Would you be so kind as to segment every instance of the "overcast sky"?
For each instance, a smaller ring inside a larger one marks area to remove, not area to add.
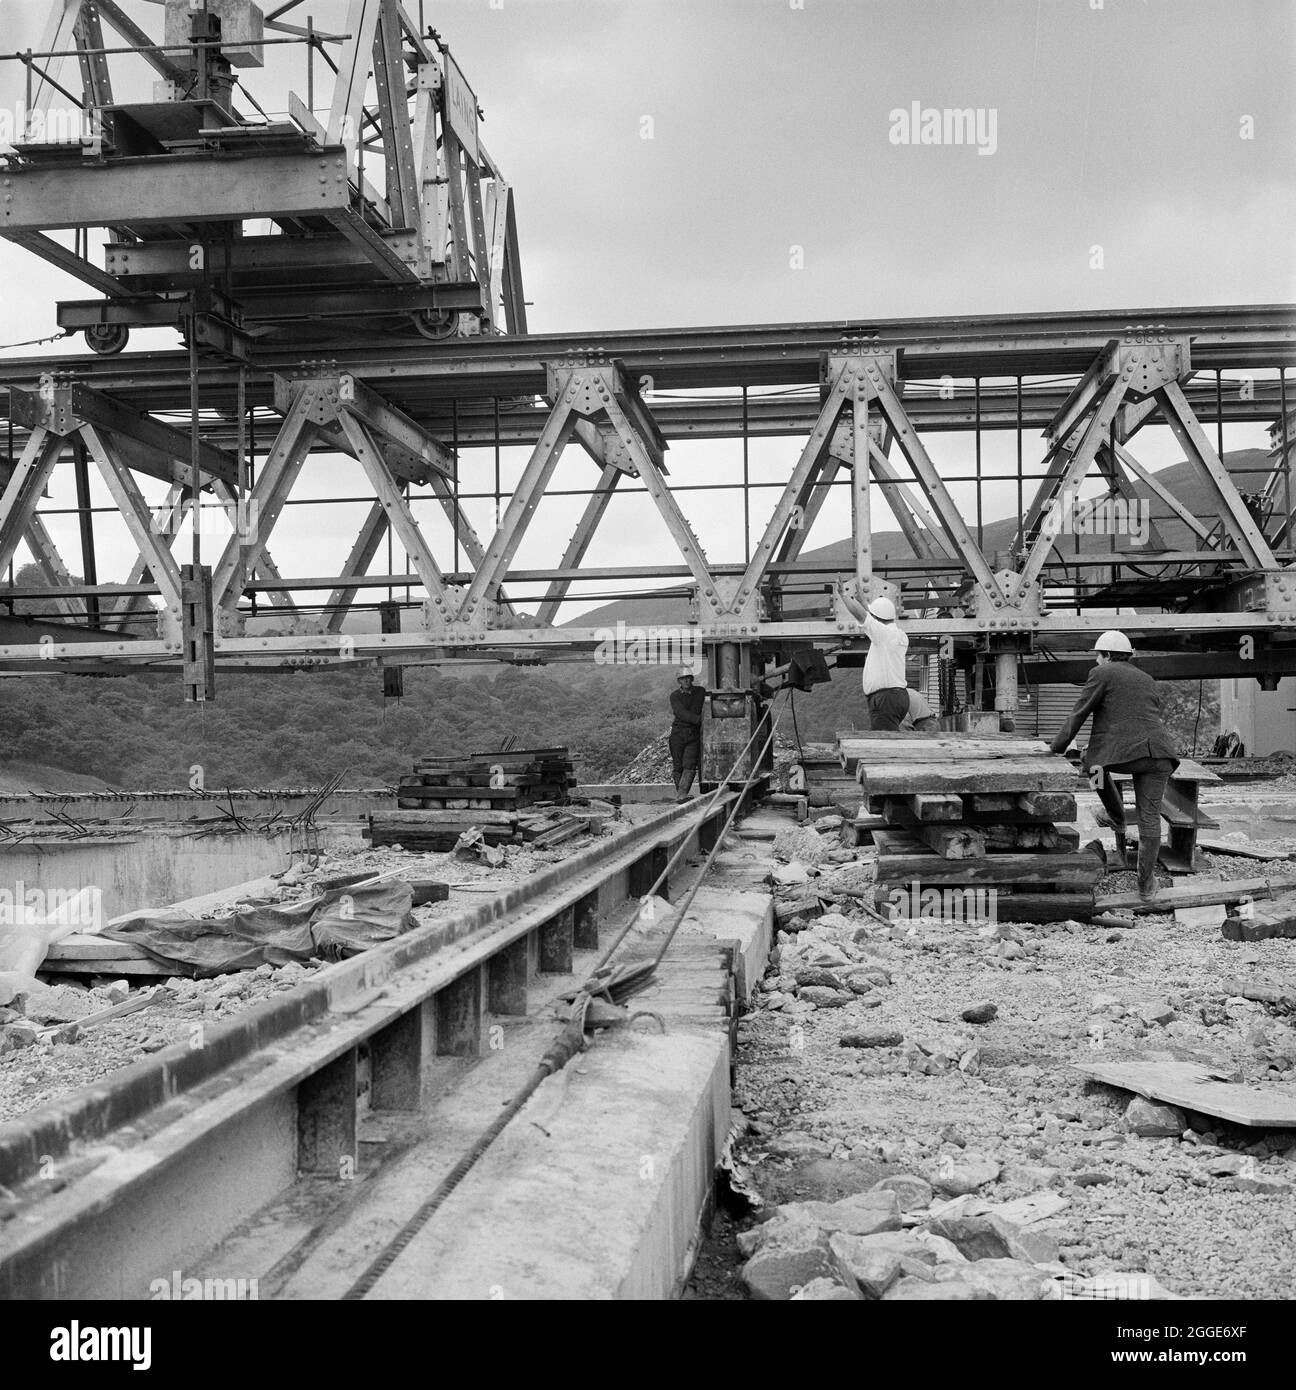
[[[482,138],[515,187],[525,280],[533,331],[1283,302],[1296,298],[1295,98],[1296,8],[1285,0],[713,0],[426,0],[423,15],[451,46],[486,112]],[[54,302],[90,291],[0,242],[0,344],[55,331]],[[277,533],[272,549],[286,572],[321,573],[325,541],[344,554],[363,509],[312,509],[309,541]],[[981,146],[908,144],[897,116],[918,109],[973,108],[980,114]],[[660,556],[658,535],[631,503],[590,559],[632,564]],[[696,494],[685,502],[715,559],[732,559],[743,547],[731,503]],[[38,45],[48,0],[0,0],[0,49]],[[284,110],[288,85],[303,92],[300,59],[280,51],[265,72],[243,74],[267,110]],[[553,502],[518,563],[557,559],[576,506]],[[737,445],[673,448],[676,476],[690,467],[709,480],[735,476]],[[757,474],[784,477],[799,448],[793,440],[754,445]],[[133,556],[108,523],[100,575],[122,578]],[[1148,430],[1136,450],[1154,467],[1180,456],[1173,443]],[[307,0],[318,27],[345,24],[346,0]],[[11,112],[23,97],[17,64],[0,66],[0,95]],[[342,485],[341,465],[319,464],[306,485],[324,494]],[[153,32],[160,32],[160,7],[130,0],[123,7]],[[936,439],[932,452],[953,463],[966,455],[967,439]],[[1225,436],[1229,448],[1264,444],[1263,430],[1238,427]],[[53,526],[73,569],[78,568],[73,520]],[[827,515],[814,543],[847,533],[839,515]],[[572,461],[570,479],[590,481],[588,463]],[[475,517],[489,530],[489,504]]]

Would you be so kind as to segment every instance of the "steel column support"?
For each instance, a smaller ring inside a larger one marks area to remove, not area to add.
[[[394,228],[419,228],[418,190],[406,95],[399,0],[382,0],[373,51],[373,69],[376,80],[385,165],[385,190],[391,224]]]
[[[872,538],[870,446],[871,442],[868,426],[867,392],[858,377],[852,375],[852,439],[854,456],[863,463],[852,470],[852,530],[856,591],[866,601],[872,581]]]

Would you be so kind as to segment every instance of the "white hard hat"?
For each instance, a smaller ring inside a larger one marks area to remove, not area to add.
[[[695,672],[690,666],[681,666],[677,672],[677,678],[695,678]]]
[[[887,621],[894,621],[896,617],[896,611],[894,605],[888,597],[880,597],[871,601],[868,606],[868,611],[876,618]]]
[[[1094,646],[1094,651],[1123,653],[1128,655],[1133,653],[1133,648],[1127,636],[1119,630],[1108,630],[1099,636]]]

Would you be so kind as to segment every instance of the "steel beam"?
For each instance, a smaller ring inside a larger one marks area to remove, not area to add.
[[[344,413],[338,418],[354,456],[360,463],[386,515],[389,526],[400,541],[433,604],[445,611],[449,600],[440,570],[410,511],[408,503],[393,480],[382,454],[365,423],[355,416]]]
[[[761,586],[768,565],[774,557],[774,551],[786,532],[803,491],[819,468],[828,451],[830,441],[843,411],[856,402],[854,372],[839,365],[824,399],[817,419],[780,495],[762,536],[753,552],[741,581],[734,605],[735,610],[742,611]],[[853,535],[858,556],[861,541],[866,547],[868,536],[867,495],[868,468],[859,471],[865,480],[863,530],[861,534],[859,508],[859,488],[852,488]],[[863,453],[868,452],[866,434]]]
[[[8,568],[18,544],[26,532],[62,448],[62,440],[39,424],[32,430],[22,454],[17,461],[0,498],[0,574]]]
[[[147,160],[78,167],[74,174],[53,167],[6,171],[6,198],[0,205],[0,233],[94,226],[227,222],[236,211],[239,219],[333,217],[344,221],[350,198],[345,155],[338,149],[312,154],[249,154],[210,160],[185,156],[153,156]]]
[[[103,478],[141,555],[145,560],[167,607],[173,609],[178,619],[181,601],[181,578],[178,563],[153,528],[152,514],[124,460],[117,455],[116,442],[111,435],[92,424],[85,424],[80,431],[95,458]]]
[[[984,593],[992,599],[1005,599],[1000,585],[981,552],[909,418],[881,363],[876,362],[868,380],[881,412],[936,514],[957,556]]]
[[[259,473],[249,500],[255,505],[258,527],[257,537],[250,543],[237,533],[231,537],[213,575],[213,604],[217,612],[232,613],[237,607],[246,576],[256,569],[262,549],[268,540],[304,461],[316,428],[312,420],[316,407],[316,389],[308,383],[296,388],[275,440]]]
[[[480,605],[492,591],[496,590],[533,516],[539,500],[575,427],[575,413],[565,392],[558,396],[544,430],[531,455],[498,527],[472,581],[465,592],[455,617],[462,622],[471,621]]]
[[[433,472],[449,479],[454,469],[453,453],[445,444],[429,435],[406,414],[386,401],[354,376],[344,373],[338,379],[338,411],[353,416],[382,438],[389,440],[419,460],[424,466],[424,476],[413,479],[424,483]]]
[[[1219,515],[1228,535],[1254,569],[1277,568],[1277,562],[1270,547],[1244,504],[1230,475],[1196,419],[1178,383],[1171,381],[1155,393],[1164,416],[1190,462],[1195,465],[1200,479],[1207,486],[1219,508]]]
[[[17,245],[107,295],[120,295],[122,287],[111,275],[95,266],[42,232],[31,230],[5,233],[5,239]]]
[[[1155,475],[1146,470],[1126,447],[1118,442],[1115,447],[1117,460],[1160,500],[1204,543],[1208,542],[1209,529],[1173,495]]]

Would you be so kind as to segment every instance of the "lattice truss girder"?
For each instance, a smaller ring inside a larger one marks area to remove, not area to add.
[[[898,589],[872,572],[873,498],[881,493],[916,555],[944,571],[958,565],[967,579],[959,607],[922,602],[924,581],[908,584],[911,600],[928,609],[934,632],[1004,631],[1020,637],[1087,629],[1104,619],[1046,612],[1041,579],[1054,547],[1058,506],[1096,470],[1113,494],[1132,497],[1135,481],[1152,491],[1198,540],[1252,580],[1220,603],[1216,624],[1296,622],[1296,578],[1284,570],[1183,394],[1192,372],[1188,341],[1111,341],[1077,385],[1050,425],[1042,475],[1023,513],[1009,568],[993,570],[906,410],[896,351],[869,341],[824,356],[819,414],[784,483],[743,571],[712,565],[670,485],[665,463],[666,441],[621,363],[594,356],[555,360],[547,367],[549,413],[493,535],[481,540],[459,503],[452,450],[354,375],[317,362],[274,382],[281,424],[246,493],[237,459],[208,443],[200,451],[203,485],[238,524],[213,572],[218,647],[230,660],[337,659],[346,615],[387,533],[400,543],[427,598],[396,633],[366,634],[357,645],[376,655],[584,641],[581,631],[545,631],[556,619],[620,484],[632,478],[651,502],[693,580],[694,614],[700,636],[768,639],[853,636],[860,628],[840,595],[828,622],[783,615],[781,565],[795,563],[838,475],[849,473],[852,531],[849,594],[866,598]],[[126,587],[150,580],[162,598],[157,643],[138,643],[123,660],[178,651],[179,570],[168,543],[188,509],[188,436],[78,383],[50,378],[37,394],[13,390],[11,414],[29,433],[0,496],[0,567],[25,544],[45,576],[62,618],[79,623],[89,611],[84,593],[60,595],[72,578],[36,508],[68,440],[83,442],[140,552]],[[355,459],[374,497],[321,616],[305,616],[284,589],[269,590],[279,607],[275,636],[255,644],[246,631],[246,585],[281,579],[268,545],[310,452],[323,449]],[[568,443],[577,443],[597,476],[575,529],[558,558],[535,620],[522,617],[505,592],[510,569]],[[1135,458],[1128,441],[1154,416],[1171,428],[1212,501],[1219,522],[1212,530]],[[411,506],[410,486],[427,488],[456,532],[468,563],[468,582],[451,584]],[[152,610],[146,599],[103,585],[98,625],[123,632]],[[170,489],[155,511],[146,505],[135,474],[166,480]],[[17,648],[0,648],[0,660],[21,659]]]
[[[235,65],[261,66],[267,54],[289,54],[308,41],[328,62],[312,62],[323,78],[336,71],[326,122],[296,92],[263,93],[263,107],[288,113],[288,120],[266,119],[246,82],[208,84],[204,58],[159,49],[160,36],[145,31],[112,0],[55,0],[39,49],[29,58],[31,105],[21,159],[8,167],[2,235],[109,297],[60,304],[60,324],[85,331],[96,351],[116,351],[131,326],[170,326],[195,335],[211,351],[246,356],[250,341],[332,315],[340,327],[377,316],[411,320],[426,337],[527,331],[513,191],[479,137],[477,100],[447,48],[419,31],[402,0],[350,0],[342,36],[277,18],[294,7],[281,4],[266,22],[264,39],[289,46],[226,42]],[[131,48],[165,81],[152,103],[131,102],[128,120],[114,102],[112,72]],[[83,159],[71,160],[41,133],[54,128],[52,108],[68,100],[81,106]],[[51,230],[101,228],[110,230],[104,268],[50,235]],[[211,275],[235,286],[234,296],[219,295],[191,322],[174,292],[202,286]],[[242,222],[275,221],[277,235],[243,235]],[[178,5],[164,8],[169,33]],[[185,104],[202,113],[184,124]]]

